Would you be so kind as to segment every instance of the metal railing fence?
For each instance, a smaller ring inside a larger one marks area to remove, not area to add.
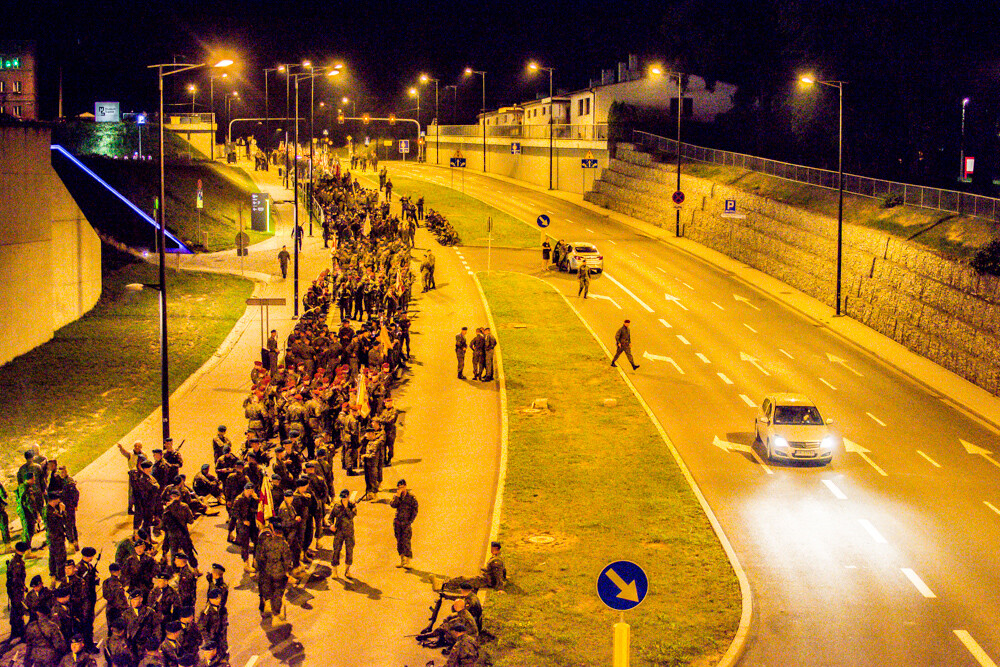
[[[974,216],[996,221],[1000,202],[997,198],[931,187],[908,184],[844,173],[844,192],[872,198],[882,198],[897,195],[908,205]],[[702,162],[738,167],[788,180],[810,184],[831,189],[837,189],[837,172],[828,170],[782,162],[744,154],[702,147],[684,143],[682,158]],[[641,146],[645,152],[657,151],[676,154],[676,140],[636,130],[633,134],[633,143]]]

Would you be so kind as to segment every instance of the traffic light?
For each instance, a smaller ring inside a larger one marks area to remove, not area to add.
[[[394,126],[396,122],[396,118],[395,114],[390,114],[389,117],[389,124]]]
[[[369,114],[364,114],[363,119],[363,123],[366,125],[370,124],[371,119]]]
[[[342,110],[338,110],[337,116],[337,120],[338,124],[344,124],[345,120],[344,114]]]

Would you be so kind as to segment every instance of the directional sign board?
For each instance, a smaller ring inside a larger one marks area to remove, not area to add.
[[[623,611],[631,609],[639,605],[645,597],[648,591],[648,579],[641,567],[629,561],[618,561],[610,564],[604,568],[597,579],[597,592],[603,603],[616,611]]]
[[[594,158],[581,158],[581,164],[582,168],[587,169],[596,169],[598,166],[598,160]]]
[[[399,151],[401,154],[405,154],[409,153],[409,140],[399,140]]]
[[[451,157],[450,160],[450,166],[453,167],[463,168],[466,167],[466,158],[462,157]]]
[[[285,298],[271,298],[262,297],[258,298],[249,298],[244,302],[248,306],[283,306],[287,303]]]
[[[197,183],[196,204],[196,209],[204,209],[203,192],[203,183],[201,179],[198,179]]]
[[[251,193],[251,229],[258,231],[271,231],[270,227],[271,211],[271,196],[267,193]]]
[[[547,228],[551,223],[549,216],[545,214],[540,214],[537,219],[537,225],[541,228]]]
[[[513,142],[511,145],[511,154],[521,154],[522,150],[521,149],[521,143],[517,142]]]

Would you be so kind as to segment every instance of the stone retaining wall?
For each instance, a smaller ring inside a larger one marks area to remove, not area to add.
[[[884,232],[844,224],[842,295],[846,314],[993,393],[1000,394],[1000,277],[979,276],[970,267],[944,258]],[[708,180],[685,175],[684,190],[687,198],[681,213],[683,235],[756,268],[832,306],[835,302],[836,220]],[[616,156],[585,198],[591,202],[662,227],[674,227],[676,213],[670,200],[676,181],[676,171],[628,145],[618,145]],[[744,219],[721,218],[725,199],[735,199]]]

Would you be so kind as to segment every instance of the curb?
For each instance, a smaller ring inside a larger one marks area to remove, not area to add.
[[[717,664],[717,667],[733,667],[742,656],[749,638],[753,617],[753,595],[748,578],[730,541],[697,483],[661,424],[622,368],[618,366],[617,371],[641,406],[656,429],[698,500],[727,556],[739,582],[742,604],[741,618],[735,635],[729,647]],[[579,313],[566,296],[547,281],[534,276],[529,276],[546,285],[559,295],[576,316],[598,344],[608,359],[613,356],[598,335]],[[482,296],[482,292],[477,276],[476,282]]]

